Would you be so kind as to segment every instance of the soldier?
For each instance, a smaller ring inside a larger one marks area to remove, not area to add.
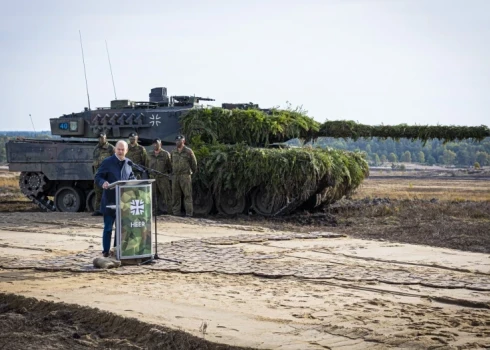
[[[185,146],[185,138],[182,134],[176,137],[176,149],[172,151],[171,155],[173,175],[172,184],[173,208],[173,214],[177,216],[181,214],[181,196],[184,195],[184,204],[186,216],[193,216],[192,185],[191,175],[197,171],[197,160],[192,150]]]
[[[138,139],[138,134],[134,132],[129,134],[129,145],[128,152],[126,157],[130,159],[134,164],[146,166],[148,161],[147,157],[147,153],[145,148],[137,143]],[[137,179],[141,179],[143,174],[137,169],[133,168],[133,171]]]
[[[93,165],[92,167],[94,176],[96,174],[98,169],[100,165],[104,159],[113,155],[114,153],[114,147],[108,142],[106,138],[106,134],[103,132],[99,134],[99,140],[98,145],[94,148],[93,153]],[[94,211],[92,216],[102,216],[100,209],[102,193],[102,189],[94,183],[95,200]]]
[[[161,140],[156,138],[153,142],[154,151],[149,154],[147,167],[162,173],[170,175],[172,171],[171,157],[169,152],[161,148]],[[172,212],[172,207],[171,186],[169,177],[158,174],[151,174],[151,178],[156,180],[153,184],[153,190],[157,197],[158,201],[163,202],[168,213]],[[159,209],[158,203],[156,203],[156,208]]]

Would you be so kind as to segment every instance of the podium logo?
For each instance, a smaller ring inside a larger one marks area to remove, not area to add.
[[[143,201],[139,199],[134,199],[136,200],[131,200],[130,205],[130,210],[131,214],[136,215],[142,215],[144,212],[144,203]]]
[[[146,223],[143,221],[141,221],[137,219],[136,221],[130,223],[131,228],[141,228],[146,226]]]

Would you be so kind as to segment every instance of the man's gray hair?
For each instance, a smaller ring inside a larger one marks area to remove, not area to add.
[[[129,149],[128,148],[128,145],[126,141],[122,140],[118,140],[120,141],[117,141],[116,145],[116,149],[118,145],[121,144],[123,145],[125,150]]]

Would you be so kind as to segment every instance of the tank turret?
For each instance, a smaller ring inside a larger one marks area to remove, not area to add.
[[[179,117],[195,108],[200,108],[199,101],[214,101],[214,99],[194,96],[167,96],[167,89],[163,87],[152,88],[149,97],[149,101],[142,102],[124,99],[111,101],[110,107],[101,107],[94,110],[85,109],[81,112],[50,119],[51,133],[62,138],[95,138],[104,131],[109,139],[127,138],[130,133],[134,132],[138,133],[140,142],[145,145],[151,144],[151,139],[160,138],[164,144],[173,144],[174,140],[180,129]]]

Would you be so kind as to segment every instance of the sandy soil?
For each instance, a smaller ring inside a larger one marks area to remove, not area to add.
[[[486,254],[425,246],[356,239],[320,230],[312,232],[287,232],[255,226],[224,224],[211,220],[158,217],[158,254],[163,260],[156,260],[154,264],[127,266],[111,270],[95,270],[91,265],[94,257],[100,256],[101,219],[82,213],[0,212],[0,292],[59,303],[74,304],[112,313],[123,319],[133,317],[150,325],[139,332],[149,332],[152,326],[184,331],[194,337],[218,343],[263,349],[388,348],[423,348],[438,347],[481,348],[490,345],[490,256]],[[16,308],[0,314],[4,318],[23,314]],[[1,294],[0,303],[8,303],[9,296]],[[125,335],[118,327],[114,332],[119,339]],[[0,329],[0,343],[9,338]],[[134,337],[134,331],[128,326],[127,337]],[[102,343],[97,346],[116,346],[114,342]],[[92,317],[90,322],[95,326],[99,318]]]

